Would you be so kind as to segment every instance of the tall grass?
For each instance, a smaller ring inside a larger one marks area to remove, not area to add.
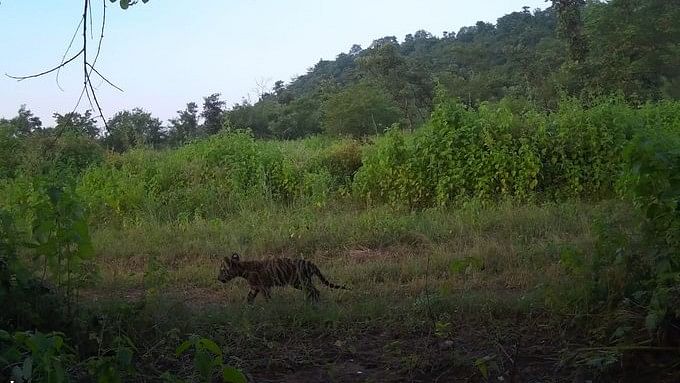
[[[161,221],[200,217],[204,218],[223,217],[238,211],[264,205],[301,201],[321,206],[340,190],[347,189],[354,173],[360,165],[360,151],[357,143],[349,140],[330,140],[313,138],[291,143],[257,141],[247,134],[238,132],[222,134],[175,150],[162,151],[136,150],[122,155],[112,154],[102,166],[94,166],[84,173],[78,189],[96,219],[134,220],[145,216]]]

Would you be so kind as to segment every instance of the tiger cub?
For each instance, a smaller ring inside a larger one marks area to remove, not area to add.
[[[331,288],[348,290],[348,288],[330,283],[315,264],[307,260],[283,258],[255,261],[241,261],[239,254],[233,253],[231,258],[225,257],[221,265],[220,272],[218,278],[220,282],[225,283],[237,277],[241,277],[247,280],[250,288],[247,298],[247,303],[252,303],[260,291],[268,300],[271,296],[270,289],[274,286],[282,286],[289,285],[297,289],[305,291],[307,298],[313,301],[318,301],[319,292],[313,284],[312,277],[317,276],[322,283]]]

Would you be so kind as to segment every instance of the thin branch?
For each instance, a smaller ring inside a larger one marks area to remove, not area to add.
[[[91,106],[94,111],[94,107],[92,104],[92,99],[93,99],[103,123],[108,130],[107,123],[100,105],[96,96],[96,93],[92,85],[88,69],[87,54],[87,24],[86,19],[89,6],[89,0],[84,0],[84,7],[83,20],[85,21],[83,27],[83,60],[84,82],[84,87],[86,87],[86,93]],[[87,91],[88,85],[92,94],[90,98],[90,92]]]
[[[85,79],[84,80],[84,85],[85,87],[89,86],[95,103],[100,116],[105,127],[108,131],[108,126],[101,107],[97,98],[95,90],[91,82],[90,76],[90,72],[88,72],[88,66],[94,70],[94,66],[90,65],[87,61],[87,49],[86,20],[89,4],[90,0],[84,0],[84,9],[83,18],[84,22],[83,31],[83,47],[84,51],[83,56],[83,67]],[[101,42],[103,39],[103,32],[100,38],[99,47],[101,47]],[[86,93],[89,100],[89,94],[86,89]],[[92,104],[91,99],[89,104]]]
[[[100,116],[105,127],[108,131],[108,125],[103,115],[102,109],[97,98],[96,93],[93,87],[90,79],[88,74],[87,81],[87,82],[91,90],[94,100],[99,112]]]
[[[90,110],[94,111],[95,109],[94,102],[93,104],[92,98],[90,95],[90,90],[89,92],[88,88],[86,83],[84,86],[85,93],[88,100],[90,106]]]
[[[96,70],[94,66],[88,63],[87,65],[91,68],[90,74],[90,76],[93,70],[102,80],[103,80],[111,86],[120,91],[120,92],[124,92],[123,89],[122,89],[114,84],[105,77],[97,70]]]
[[[100,37],[98,43],[97,51],[94,59],[91,66],[94,70],[94,68],[97,62],[101,49],[104,36],[104,33],[106,21],[106,0],[102,0],[103,8],[103,12],[101,28]],[[104,77],[100,75],[102,78]]]
[[[84,80],[84,84],[86,87],[88,78],[87,61],[87,15],[89,3],[89,0],[84,0],[84,9],[82,17],[83,23],[83,60]]]
[[[84,94],[85,94],[86,87],[84,85],[83,87],[80,94],[76,104],[73,109],[72,112],[73,113],[75,112],[80,104]]]
[[[96,96],[94,93],[94,89],[92,89],[92,98],[87,88],[89,84],[91,89],[91,83],[89,77],[87,57],[87,17],[89,5],[89,0],[84,0],[83,23],[83,60],[84,82],[83,84],[87,98],[93,111],[94,107],[92,100],[94,98],[101,116],[102,120],[106,127],[106,121],[101,110],[97,101]]]
[[[82,54],[86,52],[82,48],[79,52],[68,60],[57,66],[53,68],[43,72],[37,74],[25,76],[16,76],[5,74],[8,77],[14,79],[18,81],[22,81],[27,79],[39,77],[53,72],[65,66],[76,59]]]
[[[90,27],[90,39],[93,39],[93,21],[92,12],[92,8],[90,5],[89,9]],[[88,1],[89,3],[89,0],[85,0]]]
[[[82,17],[72,37],[62,58],[61,63],[63,64],[66,57],[72,46],[83,22]],[[61,91],[63,91],[62,86],[61,88],[59,81],[60,69],[57,70],[56,78],[56,82],[58,87]]]

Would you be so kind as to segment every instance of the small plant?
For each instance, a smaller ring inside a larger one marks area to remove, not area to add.
[[[82,267],[93,257],[93,249],[89,234],[86,211],[78,199],[73,189],[68,186],[58,186],[51,183],[46,183],[41,186],[45,192],[47,198],[36,203],[33,207],[35,213],[32,230],[35,251],[37,259],[42,261],[43,276],[49,271],[56,282],[58,288],[64,288],[67,301],[67,312],[71,312],[71,304],[79,286],[76,282],[84,279],[81,274],[87,270]]]
[[[446,339],[450,338],[453,334],[453,328],[452,323],[448,321],[439,320],[435,322],[435,328],[434,332],[437,337],[439,338]]]
[[[126,336],[122,335],[114,338],[112,344],[108,347],[101,345],[101,339],[98,339],[100,345],[98,355],[90,358],[85,361],[91,376],[96,377],[98,383],[119,383],[124,381],[123,377],[134,372],[133,357],[136,348],[132,341]]]
[[[18,383],[41,381],[58,383],[68,381],[65,367],[76,359],[74,352],[64,341],[64,334],[55,332],[46,334],[37,331],[33,332],[17,332],[10,334],[4,330],[0,330],[0,361],[13,380]]]
[[[484,269],[484,261],[478,257],[469,256],[461,259],[456,259],[452,261],[449,266],[449,269],[452,274],[463,274],[468,275],[476,271],[480,271]]]
[[[168,282],[168,271],[164,264],[158,260],[156,256],[151,256],[148,261],[146,268],[143,275],[143,280],[146,291],[147,298],[153,298],[158,296],[159,292]]]
[[[200,337],[196,335],[192,335],[189,339],[183,342],[176,350],[176,355],[179,356],[193,350],[193,360],[195,369],[203,382],[211,382],[212,377],[217,373],[221,375],[223,383],[246,383],[247,379],[240,371],[230,366],[224,364],[222,351],[218,345],[213,341],[209,339]]]
[[[475,359],[474,365],[480,373],[485,382],[491,381],[492,374],[500,373],[500,369],[497,361],[496,360],[496,355],[488,355]]]

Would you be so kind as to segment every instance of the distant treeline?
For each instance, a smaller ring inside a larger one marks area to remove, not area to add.
[[[394,124],[409,131],[417,128],[431,115],[437,85],[468,106],[477,106],[484,101],[497,101],[507,97],[524,100],[541,109],[554,110],[564,96],[575,97],[587,104],[596,97],[615,93],[635,105],[649,100],[678,99],[680,94],[680,8],[675,0],[613,0],[608,2],[598,1],[564,1],[546,9],[532,11],[527,8],[501,17],[495,24],[481,22],[454,32],[443,32],[441,38],[422,30],[406,36],[401,43],[394,35],[376,39],[366,50],[357,44],[331,61],[321,60],[305,74],[288,83],[276,81],[272,90],[263,92],[255,102],[245,100],[228,108],[218,93],[205,97],[202,105],[192,102],[164,127],[161,121],[142,109],[118,112],[101,131],[91,113],[55,114],[56,127],[48,129],[23,106],[14,119],[0,121],[0,125],[18,134],[34,134],[70,130],[99,140],[107,148],[120,152],[139,146],[158,148],[179,146],[189,141],[214,134],[223,129],[250,129],[255,137],[289,139],[299,138],[321,133],[358,136],[380,133]]]

